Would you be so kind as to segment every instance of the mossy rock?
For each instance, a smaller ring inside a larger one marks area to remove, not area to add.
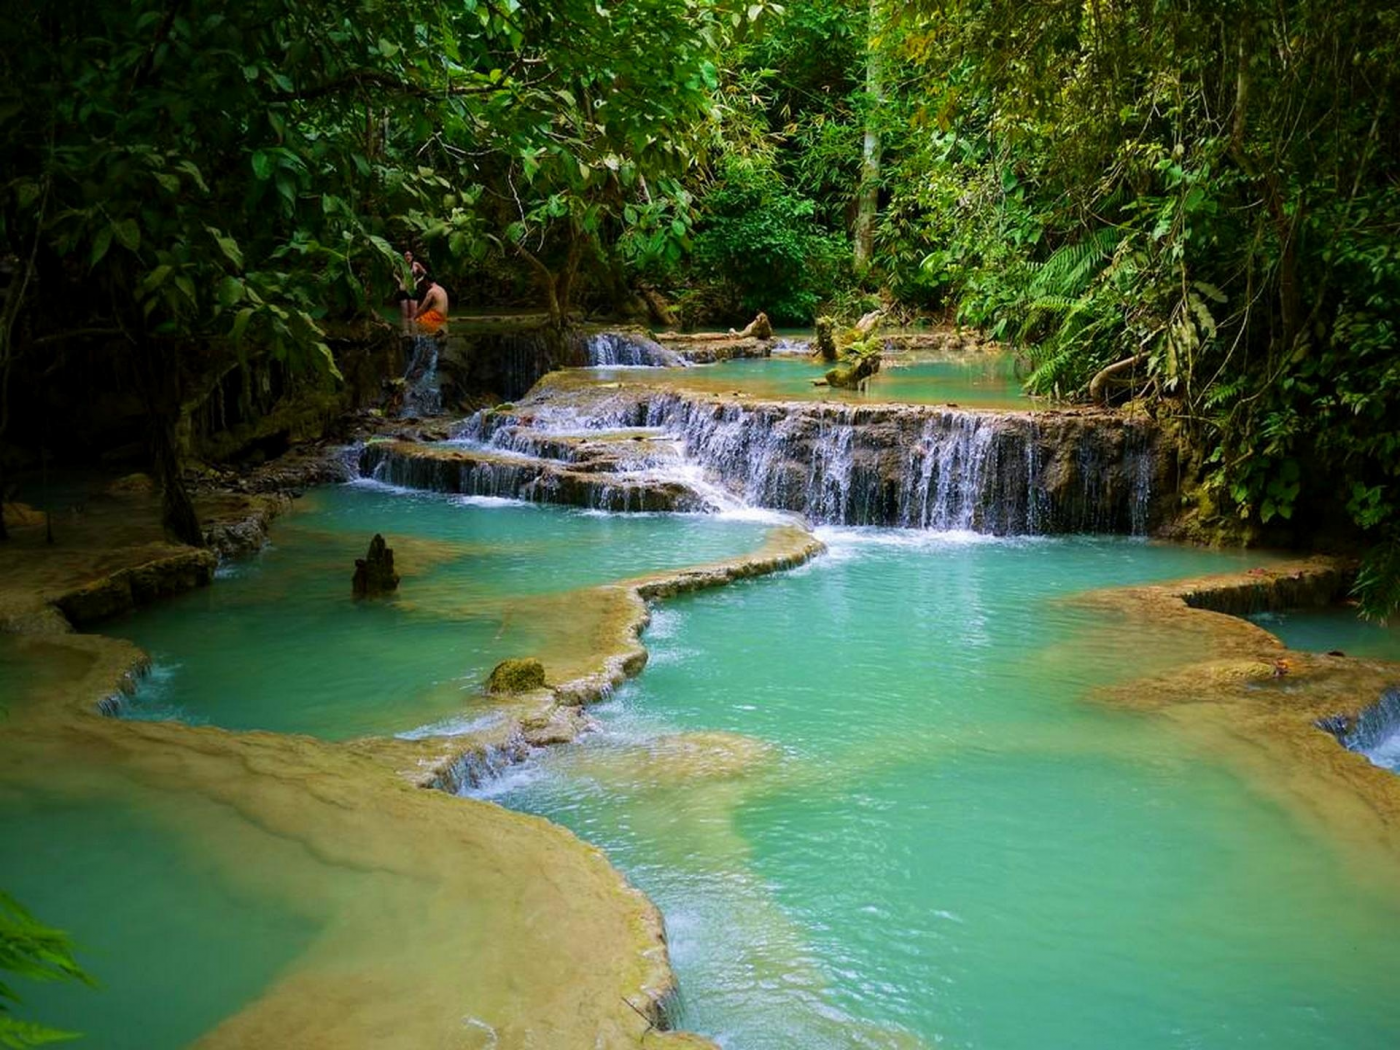
[[[542,662],[536,658],[514,658],[503,661],[494,668],[487,680],[486,689],[488,693],[519,693],[545,687],[545,672]]]
[[[827,371],[824,378],[829,386],[847,389],[857,389],[861,383],[879,371],[880,361],[878,354],[844,361],[836,367]]]

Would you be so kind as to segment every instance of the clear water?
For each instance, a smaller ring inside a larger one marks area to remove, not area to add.
[[[1400,661],[1400,622],[1387,625],[1361,619],[1353,608],[1343,606],[1335,608],[1261,613],[1249,618],[1278,637],[1291,648],[1315,652],[1341,651],[1350,656],[1366,657]]]
[[[1294,649],[1316,652],[1340,651],[1349,656],[1400,662],[1400,623],[1382,624],[1361,619],[1353,607],[1340,606],[1335,608],[1264,613],[1250,617]],[[1400,773],[1400,704],[1400,697],[1392,690],[1377,699],[1373,707],[1361,715],[1360,724],[1342,740],[1346,746],[1363,754],[1376,765]]]
[[[799,357],[786,356],[763,359],[739,359],[665,372],[666,383],[684,388],[716,393],[742,392],[754,397],[787,400],[832,400],[862,402],[897,402],[931,404],[955,404],[965,407],[1031,410],[1043,404],[1026,397],[1016,376],[1014,355],[975,352],[936,358],[910,356],[906,361],[891,356],[863,391],[849,391],[813,385],[813,380],[820,379],[831,366]],[[638,380],[636,371],[612,376],[608,369],[597,369],[603,379]]]
[[[307,918],[220,880],[198,856],[149,816],[150,799],[138,804],[73,800],[0,788],[0,885],[44,923],[67,930],[76,942],[78,958],[98,984],[12,982],[22,1001],[14,1015],[84,1034],[74,1046],[106,1050],[178,1050],[258,995],[310,941],[317,927]]]
[[[501,802],[560,821],[601,846],[663,910],[683,994],[678,1021],[734,1049],[924,1046],[1010,1050],[1054,1048],[1377,1050],[1397,1046],[1400,896],[1357,881],[1347,857],[1160,720],[1092,701],[1091,690],[1200,655],[1200,640],[1127,629],[1065,599],[1085,589],[1240,568],[1249,557],[1109,540],[1004,541],[885,532],[836,532],[831,555],[799,571],[668,602],[647,635],[653,661],[601,711],[606,731],[545,756],[490,789]]]
[[[271,548],[230,568],[216,584],[102,626],[102,633],[128,638],[151,653],[155,669],[142,683],[129,709],[130,717],[181,720],[238,729],[262,729],[339,739],[394,733],[481,712],[480,686],[494,664],[508,657],[539,655],[550,671],[587,655],[589,604],[580,589],[652,571],[717,560],[750,551],[760,545],[767,526],[751,521],[692,515],[609,515],[495,500],[465,499],[358,484],[312,491],[274,525]],[[403,579],[397,592],[385,600],[355,602],[350,595],[353,566],[376,530],[385,535]]]

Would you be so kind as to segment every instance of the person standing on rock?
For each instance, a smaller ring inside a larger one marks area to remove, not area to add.
[[[435,281],[431,275],[425,272],[419,287],[420,301],[413,319],[421,332],[430,335],[444,334],[450,308],[449,298],[445,290]]]
[[[406,250],[402,255],[413,283],[413,288],[406,287],[402,274],[399,278],[399,286],[394,299],[399,304],[404,331],[408,333],[412,321],[417,313],[419,296],[419,285],[426,276],[426,270],[422,263],[415,259],[412,251]]]

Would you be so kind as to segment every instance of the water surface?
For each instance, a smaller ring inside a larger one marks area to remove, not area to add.
[[[739,359],[681,369],[668,369],[663,373],[666,384],[709,393],[743,393],[756,398],[787,400],[826,400],[852,402],[898,402],[920,404],[954,404],[962,407],[1031,410],[1045,404],[1026,396],[1016,375],[1014,354],[973,351],[964,353],[933,356],[925,354],[889,355],[885,360],[881,371],[871,378],[863,391],[851,391],[812,385],[832,366],[799,356],[779,356],[763,359]],[[594,370],[605,380],[646,381],[647,371],[599,368]]]
[[[649,572],[731,557],[759,547],[767,527],[759,522],[692,515],[608,515],[489,499],[466,499],[360,483],[312,491],[274,524],[270,547],[258,556],[232,565],[212,587],[186,594],[102,627],[102,633],[129,638],[151,653],[156,666],[142,682],[128,712],[133,717],[172,718],[236,729],[265,729],[339,739],[399,732],[484,709],[479,687],[494,664],[508,657],[540,655],[546,662],[585,658],[592,639],[581,629],[592,607],[581,589]],[[350,594],[353,565],[377,530],[385,535],[404,581],[388,599],[356,602]]]
[[[1383,624],[1361,618],[1354,607],[1339,606],[1325,609],[1293,610],[1261,613],[1249,618],[1278,637],[1291,648],[1315,652],[1343,651],[1346,655],[1400,661],[1400,623]]]
[[[850,530],[828,533],[833,555],[795,573],[668,602],[646,638],[653,662],[604,709],[605,732],[543,758],[495,788],[501,801],[561,821],[600,846],[663,908],[683,994],[679,1022],[734,1048],[909,1046],[1041,1050],[1045,1048],[1393,1048],[1400,1025],[1390,988],[1400,965],[1400,896],[1357,884],[1336,849],[1156,718],[1095,702],[1093,689],[1201,656],[1199,639],[1128,629],[1066,599],[1090,588],[1240,569],[1257,558],[1115,540],[1014,540]]]
[[[85,1035],[75,1046],[117,1050],[179,1050],[258,995],[310,941],[317,927],[308,918],[219,878],[209,864],[151,816],[152,798],[132,802],[67,798],[0,787],[0,885],[45,924],[69,931],[76,945],[76,956],[98,984],[13,982],[23,1002],[14,1015]]]

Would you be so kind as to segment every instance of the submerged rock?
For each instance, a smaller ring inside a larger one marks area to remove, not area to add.
[[[392,549],[388,548],[381,534],[376,533],[372,540],[365,559],[356,559],[356,566],[352,584],[354,598],[366,598],[379,596],[397,588],[400,578],[394,569]]]
[[[543,665],[538,658],[530,658],[515,658],[504,660],[494,668],[486,682],[487,693],[520,693],[545,686],[545,673]]]

